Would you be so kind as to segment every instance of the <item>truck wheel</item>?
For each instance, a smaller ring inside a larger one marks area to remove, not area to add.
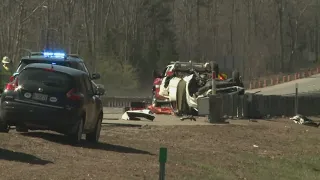
[[[232,77],[233,81],[237,83],[238,84],[242,83],[241,82],[240,78],[240,74],[239,71],[233,71],[232,73]]]
[[[217,64],[214,60],[212,63],[213,69],[215,72],[217,76],[219,73],[219,67],[218,62]]]
[[[97,121],[94,131],[90,133],[86,134],[86,140],[93,143],[97,143],[99,141],[101,129],[103,116],[104,115],[100,114]]]

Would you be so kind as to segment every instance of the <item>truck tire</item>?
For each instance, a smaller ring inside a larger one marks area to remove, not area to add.
[[[241,82],[240,75],[239,71],[236,71],[236,70],[232,72],[232,77],[233,81],[240,85]]]

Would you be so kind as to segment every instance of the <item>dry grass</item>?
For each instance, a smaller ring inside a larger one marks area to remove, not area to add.
[[[84,142],[81,148],[68,145],[65,137],[60,135],[46,132],[34,132],[23,134],[12,132],[8,134],[0,134],[0,179],[24,179],[59,180],[82,179],[115,180],[128,179],[132,180],[139,179],[156,180],[158,175],[158,149],[163,146],[168,147],[168,161],[166,167],[166,176],[168,180],[172,179],[176,180],[185,179],[195,180],[220,179],[248,179],[257,180],[288,179],[292,180],[297,179],[312,180],[320,179],[320,129],[316,128],[293,124],[286,121],[272,122],[261,121],[238,125],[214,126],[174,126],[142,128],[116,127],[104,127],[100,144],[96,145],[89,144]]]

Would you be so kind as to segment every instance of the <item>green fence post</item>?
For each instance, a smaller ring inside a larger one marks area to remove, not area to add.
[[[165,164],[167,160],[167,148],[161,147],[159,151],[159,161],[160,165],[159,176],[159,180],[165,180]]]

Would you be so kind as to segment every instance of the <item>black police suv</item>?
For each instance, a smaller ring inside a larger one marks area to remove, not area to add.
[[[74,54],[67,54],[59,52],[43,51],[45,52],[32,52],[27,56],[21,58],[20,62],[16,71],[10,79],[10,81],[13,81],[15,76],[19,74],[22,69],[29,64],[36,63],[45,63],[57,65],[65,66],[80,70],[85,72],[89,75],[92,80],[95,80],[100,78],[100,74],[98,73],[90,73],[84,62],[78,55]]]
[[[43,63],[34,63],[26,66],[21,70],[13,82],[8,83],[1,97],[0,126],[0,131],[5,132],[9,132],[9,126],[16,126],[20,131],[37,130],[50,130],[69,135],[72,141],[76,143],[80,142],[82,134],[86,134],[86,140],[93,142],[97,142],[99,138],[103,116],[103,109],[102,102],[99,96],[103,94],[103,90],[97,90],[93,88],[89,75],[83,71],[77,70],[73,68],[58,65]]]

